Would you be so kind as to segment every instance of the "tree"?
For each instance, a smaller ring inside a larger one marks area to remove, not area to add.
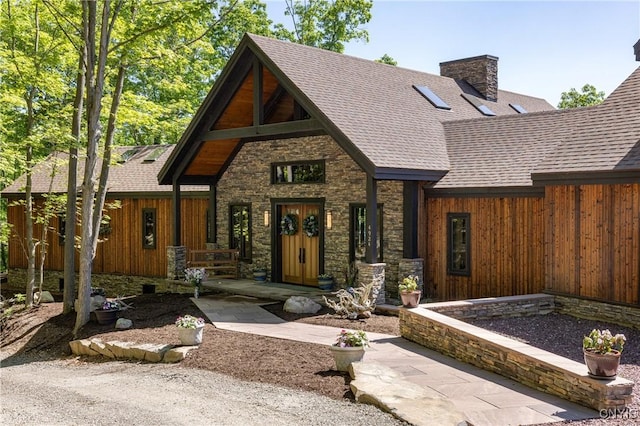
[[[397,66],[397,61],[392,58],[392,57],[385,53],[381,58],[375,60],[375,62],[382,63],[394,66]]]
[[[323,49],[342,53],[344,49],[344,43],[354,40],[361,40],[368,41],[368,31],[360,27],[371,20],[372,0],[286,0],[285,16],[291,16],[293,31],[288,30],[281,24],[275,25],[275,33],[278,38],[285,39],[305,45],[318,47]]]
[[[563,92],[561,95],[561,99],[558,105],[558,108],[563,109],[574,108],[586,106],[592,106],[597,105],[603,102],[605,98],[605,93],[602,91],[598,92],[594,86],[586,83],[582,88],[582,93],[579,93],[575,88],[571,88],[568,92]]]

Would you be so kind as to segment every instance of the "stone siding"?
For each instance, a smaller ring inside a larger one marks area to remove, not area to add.
[[[271,226],[264,227],[264,211],[271,211],[271,199],[325,199],[325,208],[332,211],[332,230],[325,229],[324,240],[325,273],[333,274],[339,285],[344,285],[344,272],[349,260],[349,225],[350,203],[366,203],[366,174],[330,136],[314,136],[280,140],[275,140],[245,143],[217,185],[217,203],[218,207],[217,228],[217,240],[221,247],[229,247],[229,208],[230,204],[251,203],[252,247],[252,265],[242,265],[241,276],[248,277],[254,264],[271,265]],[[402,181],[380,181],[378,185],[378,203],[383,205],[383,261],[387,264],[386,279],[396,283],[398,263],[402,256],[403,233],[402,207],[403,192]],[[271,184],[271,163],[303,161],[326,160],[325,176],[325,184]]]
[[[469,300],[435,303],[431,303],[425,306],[430,310],[461,320],[475,320],[516,317],[542,315],[554,312],[554,296],[543,294],[534,294],[536,295],[515,296],[495,298],[473,299]]]
[[[640,329],[640,307],[625,306],[584,299],[555,295],[556,312],[569,315],[580,318],[602,321],[618,324],[624,326]]]
[[[589,377],[585,365],[539,349],[430,310],[421,308],[411,309],[400,308],[400,330],[402,336],[421,345],[462,361],[509,378],[531,387],[598,410],[607,409],[622,409],[632,401],[633,382],[619,377],[610,381],[597,380]]]

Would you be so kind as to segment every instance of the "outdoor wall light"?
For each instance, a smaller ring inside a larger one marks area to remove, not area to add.
[[[327,210],[326,213],[326,226],[328,230],[331,230],[332,228],[332,210]]]
[[[269,210],[265,210],[264,213],[264,226],[267,227],[270,225],[270,212]]]

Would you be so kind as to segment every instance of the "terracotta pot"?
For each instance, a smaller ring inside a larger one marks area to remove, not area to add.
[[[344,372],[348,371],[349,365],[353,362],[361,361],[364,358],[365,348],[361,346],[355,347],[346,347],[330,346],[334,359],[336,363],[336,370]]]
[[[182,345],[190,345],[188,346],[198,345],[202,343],[204,325],[191,329],[193,328],[183,328],[179,327],[178,330],[179,337]]]
[[[118,309],[112,309],[110,310],[95,310],[96,319],[99,324],[105,325],[112,324],[116,322],[117,318]]]
[[[589,376],[593,378],[600,379],[611,380],[616,378],[620,360],[621,354],[619,351],[613,351],[607,354],[600,354],[583,349],[585,363],[587,367]]]
[[[421,296],[421,291],[414,291],[412,292],[401,292],[401,298],[403,306],[409,308],[414,308],[418,306]]]

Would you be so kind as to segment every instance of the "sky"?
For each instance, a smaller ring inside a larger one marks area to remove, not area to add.
[[[544,98],[555,107],[558,103],[562,92],[575,88],[579,91],[585,83],[591,84],[608,95],[640,65],[635,59],[632,46],[640,39],[640,0],[610,1],[423,1],[373,0],[372,20],[365,26],[369,33],[369,42],[356,41],[346,44],[345,54],[374,60],[386,53],[396,60],[401,67],[438,74],[440,62],[487,54],[499,57],[498,66],[499,89]],[[288,24],[290,18],[284,16],[284,1],[266,1],[270,19]]]

